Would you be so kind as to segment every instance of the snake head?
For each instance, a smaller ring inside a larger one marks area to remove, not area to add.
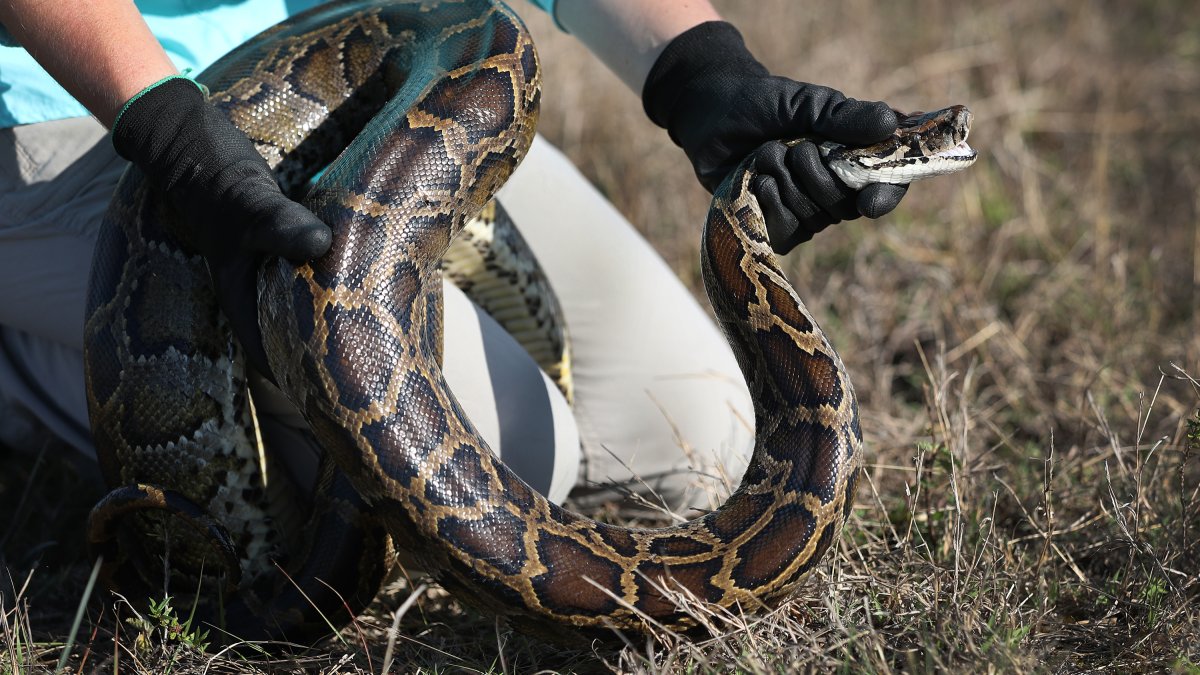
[[[896,113],[899,119],[898,127],[891,137],[882,142],[862,147],[851,147],[831,142],[821,143],[819,147],[826,162],[842,181],[851,188],[858,189],[870,183],[906,184],[918,179],[960,171],[970,166],[977,158],[977,153],[967,142],[973,117],[969,109],[960,104],[930,112]]]

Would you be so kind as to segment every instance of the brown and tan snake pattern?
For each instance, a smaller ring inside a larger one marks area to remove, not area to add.
[[[667,625],[687,625],[671,593],[680,587],[704,602],[754,609],[786,598],[837,539],[853,499],[862,452],[857,403],[843,364],[777,266],[744,167],[717,190],[703,236],[702,258],[706,288],[754,397],[758,438],[741,486],[719,510],[682,525],[655,530],[618,527],[589,520],[549,503],[498,461],[472,427],[441,375],[441,259],[456,231],[481,210],[523,156],[533,135],[539,100],[538,60],[529,36],[510,9],[488,0],[415,0],[411,2],[340,2],[295,18],[234,52],[200,77],[213,91],[212,100],[253,139],[293,190],[346,146],[303,201],[336,232],[330,253],[304,266],[269,260],[260,283],[260,320],[274,376],[367,505],[316,509],[314,518],[348,525],[336,534],[311,527],[316,543],[279,556],[320,577],[331,565],[310,564],[324,537],[369,532],[374,521],[460,598],[531,629],[560,634],[643,628],[646,617]],[[136,177],[123,182],[106,234],[94,286],[88,325],[88,387],[96,433],[113,486],[148,483],[180,491],[229,531],[242,566],[281,547],[268,534],[255,554],[244,553],[253,517],[225,519],[232,497],[247,496],[269,513],[272,500],[254,493],[262,472],[231,479],[224,464],[196,494],[185,490],[216,463],[186,440],[228,432],[249,437],[242,466],[260,465],[235,350],[221,324],[196,258],[174,243],[169,219]],[[375,535],[331,567],[383,554],[385,547]],[[194,430],[161,429],[147,418],[169,417],[174,406]],[[112,519],[100,508],[92,537],[99,544],[112,541]],[[147,292],[148,281],[174,275],[168,291]],[[152,381],[181,375],[203,369],[200,379]],[[202,512],[192,523],[211,529]]]

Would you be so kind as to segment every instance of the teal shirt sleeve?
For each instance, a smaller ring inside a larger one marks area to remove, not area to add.
[[[556,26],[564,32],[567,32],[564,26],[559,21],[555,12],[557,0],[529,0],[530,2],[546,12],[553,18]]]

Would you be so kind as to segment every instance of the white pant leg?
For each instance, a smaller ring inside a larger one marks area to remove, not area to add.
[[[92,118],[82,118],[0,129],[0,396],[0,442],[13,447],[39,449],[48,439],[57,439],[88,455],[94,455],[88,430],[82,368],[82,337],[88,272],[101,216],[126,163],[113,153],[104,128]]]
[[[498,196],[536,253],[562,302],[573,347],[576,416],[584,446],[583,498],[592,486],[615,481],[640,490],[639,480],[660,493],[673,506],[709,506],[723,490],[724,475],[736,486],[753,446],[753,408],[742,375],[725,340],[713,322],[656,252],[559,151],[539,136],[526,159]],[[702,223],[696,223],[697,251]]]

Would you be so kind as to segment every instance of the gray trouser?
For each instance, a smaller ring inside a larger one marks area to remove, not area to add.
[[[731,353],[710,319],[654,251],[554,147],[540,138],[499,196],[539,257],[562,302],[572,339],[576,401],[573,411],[513,339],[453,287],[445,289],[445,377],[487,441],[520,476],[558,502],[574,487],[582,498],[612,495],[602,487],[615,482],[640,493],[652,488],[674,505],[708,506],[738,480],[752,445],[752,405]],[[0,442],[13,447],[37,447],[49,436],[92,456],[82,375],[82,328],[88,271],[100,220],[125,163],[115,155],[102,127],[89,117],[0,130],[0,396]],[[302,482],[315,466],[317,449],[297,439],[303,424],[289,404],[260,381],[253,384],[268,441],[288,443],[292,470]]]

